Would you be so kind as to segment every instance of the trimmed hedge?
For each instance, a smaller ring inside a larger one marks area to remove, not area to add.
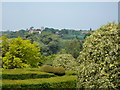
[[[29,73],[27,74],[2,74],[2,79],[7,79],[18,80],[27,79],[34,78],[32,79],[37,78],[47,78],[54,77],[56,75],[47,73],[45,74],[40,73],[42,74],[33,74]]]
[[[44,65],[42,66],[41,67],[41,71],[51,73],[53,73],[57,75],[65,75],[65,69],[62,67],[56,67],[48,65]]]
[[[2,75],[2,79],[9,79],[16,80],[21,79],[19,80],[23,79],[27,79],[34,78],[32,79],[37,78],[46,78],[53,77],[57,76],[51,73],[41,72],[40,70],[38,71],[29,71],[29,69],[12,69],[6,70],[8,69],[4,70],[3,69]],[[30,70],[34,70],[36,69],[32,69]]]
[[[19,80],[3,80],[2,83],[3,83],[2,86],[3,89],[8,88],[14,89],[17,88],[26,88],[24,89],[31,88],[75,88],[76,86],[76,82],[77,76],[63,76],[59,77],[54,77],[48,78],[34,79]]]
[[[32,79],[37,78],[45,78],[54,77],[58,76],[52,73],[41,72],[41,69],[39,68],[31,68],[29,69],[8,69],[2,70],[2,79],[7,79],[16,80],[20,80],[34,78]],[[67,76],[73,75],[77,75],[77,72],[75,71],[65,71],[65,75],[69,75]]]
[[[69,76],[72,75],[77,75],[77,71],[65,71],[65,74]]]

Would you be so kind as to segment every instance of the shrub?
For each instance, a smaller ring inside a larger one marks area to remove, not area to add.
[[[83,46],[84,49],[83,50],[81,53],[81,54],[78,59],[79,64],[80,63],[77,83],[77,87],[80,88],[107,88],[116,89],[120,88],[120,53],[120,29],[118,29],[118,25],[114,23],[110,23],[104,26],[101,26],[100,29],[99,29],[95,31],[88,37],[87,37]]]
[[[66,69],[67,70],[75,70],[75,68],[77,64],[75,60],[71,54],[61,54],[57,55],[53,61],[53,66],[62,67]]]
[[[44,65],[41,67],[41,71],[48,72],[49,73],[53,73],[57,75],[64,75],[65,73],[65,69],[62,67],[55,67],[48,65]]]

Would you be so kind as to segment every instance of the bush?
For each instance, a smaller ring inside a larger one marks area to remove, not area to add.
[[[100,29],[99,29],[95,31],[88,37],[87,37],[83,46],[84,49],[83,50],[81,53],[81,54],[78,59],[79,64],[80,62],[78,77],[77,87],[80,88],[107,88],[116,89],[120,88],[120,54],[120,29],[118,29],[118,25],[114,23],[110,23],[104,26],[101,26]]]
[[[65,69],[61,67],[55,67],[48,65],[45,65],[41,66],[41,71],[45,72],[52,73],[59,75],[64,75],[65,73]]]
[[[77,63],[71,54],[60,54],[56,56],[53,62],[53,66],[62,67],[66,69],[67,70],[75,70],[75,68],[77,64]]]

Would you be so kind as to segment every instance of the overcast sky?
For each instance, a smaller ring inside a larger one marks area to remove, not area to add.
[[[15,30],[26,29],[32,26],[35,28],[40,28],[41,26],[59,29],[64,29],[62,28],[70,29],[74,29],[78,30],[83,29],[87,29],[87,30],[91,28],[93,29],[97,29],[102,25],[106,24],[109,22],[118,22],[118,3],[116,2],[15,2],[3,2],[2,5],[2,30]]]

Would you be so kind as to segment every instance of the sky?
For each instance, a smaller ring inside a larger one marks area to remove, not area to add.
[[[118,22],[118,3],[116,2],[3,2],[2,5],[2,30],[12,30],[12,31],[30,28],[32,26],[35,28],[39,29],[41,26],[58,29],[62,29],[66,28],[67,29],[84,30],[88,30],[91,28],[94,30],[99,28],[102,25],[104,25],[110,22]]]

